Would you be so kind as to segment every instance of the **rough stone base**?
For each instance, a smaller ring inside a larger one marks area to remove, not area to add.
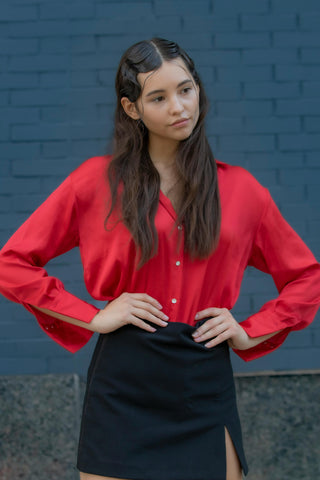
[[[75,466],[77,442],[84,386],[77,375],[46,375],[36,376],[0,377],[0,480],[75,480],[79,478]],[[320,374],[315,373],[306,375],[285,375],[239,376],[235,378],[238,395],[238,405],[243,427],[244,443],[250,470],[247,480],[308,480],[320,478],[320,428],[319,424],[320,402]]]

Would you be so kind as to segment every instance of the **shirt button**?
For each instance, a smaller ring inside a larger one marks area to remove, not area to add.
[[[170,301],[174,304],[178,303],[177,302],[177,299],[174,298]]]
[[[181,262],[180,261],[176,261],[176,266],[180,266]]]
[[[177,228],[179,229],[177,230],[182,230],[182,226],[180,225],[179,224]]]

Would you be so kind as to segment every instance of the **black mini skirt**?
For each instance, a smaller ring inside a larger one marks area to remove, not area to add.
[[[80,471],[97,475],[136,480],[226,480],[225,426],[229,431],[245,475],[248,470],[242,443],[241,428],[237,409],[234,381],[227,341],[210,349],[194,341],[191,335],[203,320],[194,327],[180,322],[169,322],[168,327],[159,327],[153,334],[130,324],[111,333],[99,336],[88,372],[87,385],[84,402],[78,453],[77,467]]]

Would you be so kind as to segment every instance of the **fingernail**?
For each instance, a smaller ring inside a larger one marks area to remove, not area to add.
[[[198,319],[199,318],[199,314],[198,313],[195,315],[195,319]]]
[[[159,302],[158,304],[158,308],[161,309],[163,308],[161,304]]]
[[[170,318],[168,316],[164,314],[163,317],[163,318],[167,320]]]
[[[193,338],[194,337],[198,337],[200,335],[199,332],[196,331],[192,333]]]

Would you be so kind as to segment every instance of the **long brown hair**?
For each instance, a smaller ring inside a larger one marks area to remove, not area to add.
[[[160,190],[160,176],[149,155],[148,148],[148,131],[141,120],[135,121],[126,114],[121,104],[121,98],[126,97],[132,102],[136,102],[141,95],[141,86],[137,78],[138,73],[145,73],[159,69],[164,62],[181,57],[199,88],[199,119],[191,135],[180,143],[176,157],[176,164],[179,178],[182,183],[182,197],[177,214],[177,223],[182,224],[184,228],[184,249],[193,258],[205,259],[217,245],[219,238],[221,216],[217,177],[217,167],[205,133],[204,120],[209,105],[203,87],[192,60],[176,43],[158,38],[152,40],[139,42],[128,49],[121,58],[116,77],[117,104],[115,114],[114,146],[113,157],[108,169],[108,176],[111,192],[111,205],[106,222],[120,199],[121,219],[131,233],[139,252],[139,268],[158,252],[158,237],[155,225],[155,217],[158,206]],[[120,183],[123,187],[120,195],[119,190]]]

